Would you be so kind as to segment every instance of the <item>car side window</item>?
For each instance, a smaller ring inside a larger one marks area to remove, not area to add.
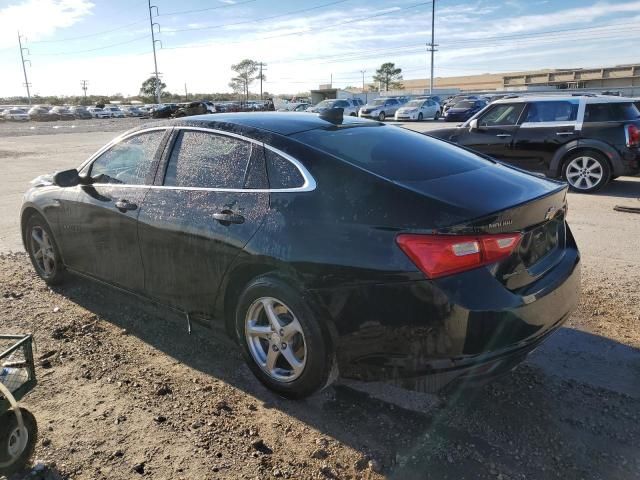
[[[502,104],[496,105],[492,108],[479,119],[479,125],[484,127],[499,126],[505,126],[516,125],[519,118],[524,107],[524,103],[515,103],[513,104]]]
[[[349,103],[343,100],[336,102],[336,107],[343,108],[347,108],[349,107]]]
[[[577,117],[578,106],[578,102],[562,101],[542,101],[538,102],[530,102],[524,123],[555,122],[564,122],[575,121]]]
[[[265,155],[267,162],[267,168],[269,180],[269,185],[270,189],[281,189],[298,188],[304,186],[304,178],[296,166],[286,159],[271,150],[265,149]]]
[[[633,103],[611,102],[613,103],[606,103],[586,104],[584,122],[590,122],[624,121],[637,120],[640,114],[636,107]]]
[[[164,179],[164,186],[186,187],[242,189],[251,153],[251,143],[224,135],[205,132],[188,130],[180,133],[171,153]]]
[[[123,140],[114,145],[110,149],[103,153],[92,163],[89,175],[97,183],[106,183],[136,185],[150,184],[152,174],[151,170],[155,162],[155,156],[165,134],[165,130],[157,130],[136,135]]]

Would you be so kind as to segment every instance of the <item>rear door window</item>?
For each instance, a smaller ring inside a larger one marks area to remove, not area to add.
[[[197,131],[182,131],[175,143],[168,164],[164,181],[165,186],[185,187],[243,189],[252,147],[249,142],[219,134]]]
[[[620,121],[624,121],[637,120],[640,115],[640,112],[632,102],[627,103],[621,102],[614,102],[610,103],[604,103],[586,104],[584,122],[597,122]]]
[[[463,149],[437,139],[398,127],[391,127],[376,124],[369,126],[362,126],[329,130],[320,129],[301,132],[291,136],[304,143],[358,167],[391,180],[406,181],[423,181],[466,172],[490,165],[489,161]]]
[[[542,101],[529,103],[524,123],[530,123],[561,122],[571,122],[576,121],[578,108],[578,100],[574,101]]]

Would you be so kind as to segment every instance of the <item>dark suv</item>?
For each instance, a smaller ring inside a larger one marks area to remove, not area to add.
[[[504,98],[491,104],[458,127],[432,131],[429,135],[448,140],[524,169],[566,180],[572,190],[592,193],[607,184],[610,180],[622,175],[635,175],[640,173],[640,112],[631,99],[620,97],[592,96],[549,96]]]

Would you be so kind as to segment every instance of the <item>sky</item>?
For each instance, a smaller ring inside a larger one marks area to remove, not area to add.
[[[332,82],[335,87],[362,86],[362,69],[367,83],[382,62],[393,62],[403,70],[404,79],[427,78],[430,63],[426,48],[431,36],[431,2],[416,0],[152,0],[154,20],[157,24],[157,64],[168,91],[183,93],[186,85],[189,92],[230,92],[231,65],[247,58],[266,63],[264,90],[273,93],[298,93]],[[638,62],[638,35],[640,31],[640,1],[628,0],[593,1],[585,0],[436,0],[435,31],[435,77],[551,68],[595,67]],[[147,0],[0,0],[0,97],[25,94],[17,31],[22,35],[27,71],[34,95],[82,95],[81,80],[88,80],[88,93],[137,95],[141,84],[154,70]],[[258,92],[257,82],[251,89]]]

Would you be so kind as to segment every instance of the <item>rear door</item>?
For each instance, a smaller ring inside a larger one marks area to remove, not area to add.
[[[513,143],[513,148],[508,160],[517,166],[525,169],[544,173],[548,171],[555,152],[563,145],[580,137],[580,131],[576,129],[578,112],[580,100],[576,98],[567,100],[550,100],[536,101],[528,103],[522,124]]]
[[[137,218],[146,195],[155,175],[161,153],[168,135],[167,129],[161,128],[135,134],[116,143],[83,168],[82,173],[90,175],[94,183],[75,187],[78,191],[74,204],[69,206],[67,233],[65,237],[65,264],[71,268],[132,291],[141,292],[144,284],[144,274],[137,236]]]
[[[145,272],[145,291],[147,295],[188,312],[208,315],[212,314],[218,288],[230,264],[257,231],[268,209],[269,203],[268,183],[262,144],[229,133],[200,129],[176,128],[174,143],[161,168],[155,185],[151,190],[139,215],[139,235]]]
[[[482,114],[478,119],[478,128],[474,130],[463,130],[459,136],[457,141],[461,144],[479,152],[489,155],[497,159],[504,160],[508,160],[512,154],[511,147],[515,136],[519,128],[518,123],[524,109],[525,104],[521,102],[497,104]]]

